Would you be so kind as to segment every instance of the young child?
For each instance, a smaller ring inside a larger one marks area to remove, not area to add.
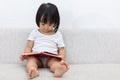
[[[27,63],[26,67],[28,72],[28,77],[30,78],[34,78],[38,76],[39,76],[38,68],[47,67],[54,73],[54,77],[60,77],[68,70],[68,66],[65,60],[64,60],[66,53],[64,47],[65,46],[64,43],[62,36],[62,34],[58,31],[60,20],[59,13],[57,8],[54,4],[48,3],[43,3],[39,8],[36,15],[36,23],[39,29],[36,29],[31,32],[28,38],[28,40],[24,53],[29,53],[33,52],[31,53],[40,52],[49,52],[57,55],[61,57],[62,59],[61,61],[56,58],[46,57],[38,57],[32,56],[27,58]],[[24,59],[22,55],[21,54],[20,58],[23,62]]]

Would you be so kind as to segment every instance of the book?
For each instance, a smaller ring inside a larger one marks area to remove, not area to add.
[[[56,58],[60,60],[62,60],[62,58],[58,56],[55,54],[54,54],[47,52],[39,52],[37,53],[23,53],[22,56],[24,59],[28,59],[26,58],[30,56],[41,57],[47,57]]]

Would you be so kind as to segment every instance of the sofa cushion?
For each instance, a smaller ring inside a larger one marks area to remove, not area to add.
[[[47,69],[43,68],[39,69],[40,76],[32,80],[120,80],[120,64],[83,64],[77,65],[73,64],[75,65],[70,65],[70,68],[68,72],[63,75],[64,76],[60,78],[56,78],[52,76],[54,75]],[[0,66],[0,79],[3,80],[1,79],[8,80],[28,80],[27,75],[26,68],[25,70],[25,65],[21,64],[5,64],[1,63]]]

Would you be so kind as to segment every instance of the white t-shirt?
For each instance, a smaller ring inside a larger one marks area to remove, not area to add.
[[[58,47],[64,47],[65,46],[64,43],[62,35],[58,30],[54,35],[47,35],[40,33],[38,29],[34,29],[36,30],[33,30],[30,34],[28,38],[28,40],[34,41],[34,45],[32,49],[33,52],[49,52],[54,54],[58,54]]]

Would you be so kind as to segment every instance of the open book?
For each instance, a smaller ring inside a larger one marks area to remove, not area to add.
[[[38,53],[26,53],[22,54],[23,58],[26,59],[28,58],[26,57],[32,56],[41,57],[46,56],[47,58],[47,56],[52,58],[56,58],[60,60],[62,60],[62,58],[58,56],[55,54],[54,54],[47,52],[40,52]]]

